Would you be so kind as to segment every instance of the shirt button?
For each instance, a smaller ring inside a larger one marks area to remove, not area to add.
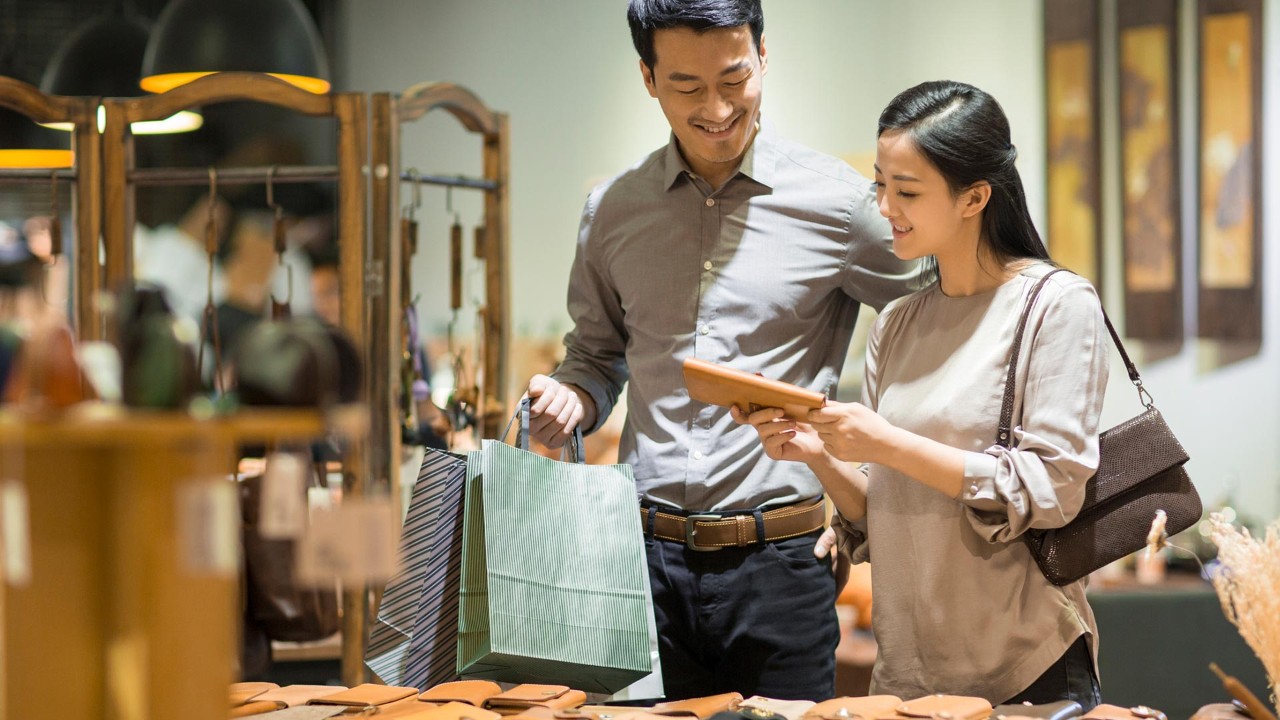
[[[709,334],[710,330],[709,326],[704,325],[699,329],[700,334],[705,336]]]
[[[703,454],[699,451],[695,451],[693,454],[694,459],[697,460],[702,460],[703,458]]]
[[[705,202],[706,206],[709,207],[714,207],[715,203],[715,199],[713,198],[707,198]]]
[[[704,270],[711,270],[713,267],[713,263],[710,261],[705,261],[703,265]]]
[[[971,494],[977,494],[979,490],[979,488],[977,484],[972,484],[969,489]]]

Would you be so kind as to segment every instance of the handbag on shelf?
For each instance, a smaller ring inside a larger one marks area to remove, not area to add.
[[[1099,466],[1094,476],[1088,480],[1083,505],[1074,520],[1057,529],[1028,531],[1023,537],[1040,569],[1051,583],[1061,586],[1069,584],[1110,563],[1145,547],[1157,510],[1167,513],[1166,530],[1171,536],[1190,527],[1201,519],[1202,503],[1183,466],[1189,457],[1155,406],[1112,323],[1103,308],[1103,319],[1145,409],[1141,414],[1103,432],[1099,436]],[[1010,446],[1017,363],[1030,310],[1047,280],[1061,269],[1047,273],[1031,290],[1015,333],[997,435],[997,444],[1006,448]]]

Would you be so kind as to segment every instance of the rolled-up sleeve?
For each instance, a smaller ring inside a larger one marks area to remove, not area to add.
[[[601,191],[599,187],[588,199],[583,211],[575,257],[570,276],[568,296],[568,309],[575,326],[564,338],[566,357],[552,375],[558,382],[574,384],[590,395],[596,407],[595,426],[584,429],[589,433],[599,428],[611,413],[628,378],[625,351],[627,340],[621,301],[602,264],[592,241],[593,227]]]
[[[967,506],[967,517],[975,531],[990,542],[1008,542],[1030,529],[1049,529],[1064,526],[1078,514],[1083,502],[1086,482],[1098,469],[1098,421],[1108,376],[1108,344],[1096,292],[1088,283],[1078,282],[1061,287],[1047,284],[1028,325],[1028,333],[1035,332],[1024,344],[1019,364],[1011,448],[993,445],[982,452],[969,452],[965,459],[965,482],[959,501]]]

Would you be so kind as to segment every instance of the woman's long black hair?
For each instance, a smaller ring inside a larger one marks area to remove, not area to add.
[[[932,81],[917,85],[899,94],[883,111],[878,122],[877,138],[886,132],[901,131],[907,133],[924,156],[945,178],[954,195],[984,180],[991,186],[991,195],[983,214],[982,236],[995,257],[1002,262],[1032,258],[1050,260],[1048,252],[1030,217],[1023,186],[1015,164],[1017,152],[1011,141],[1008,120],[999,103],[987,93],[968,84],[952,81]]]

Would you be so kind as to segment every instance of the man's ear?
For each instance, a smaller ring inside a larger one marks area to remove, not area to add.
[[[975,216],[984,210],[990,199],[992,191],[990,184],[985,181],[979,181],[962,192],[959,199],[962,206],[962,217],[967,219]]]
[[[768,69],[766,48],[765,41],[765,37],[762,33],[759,44],[759,55],[761,64],[761,68],[760,72],[761,76],[767,74],[767,69]]]
[[[639,65],[645,87],[652,98],[657,98],[656,88],[652,69],[641,58]]]

